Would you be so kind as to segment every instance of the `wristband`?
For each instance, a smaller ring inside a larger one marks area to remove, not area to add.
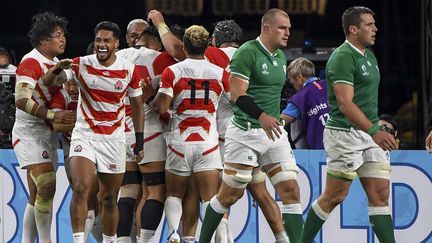
[[[60,74],[63,69],[62,69],[58,67],[52,71],[52,74],[56,75]]]
[[[157,25],[158,32],[160,36],[161,37],[167,33],[171,31],[170,30],[168,26],[163,22]]]
[[[51,120],[53,120],[55,112],[51,110],[47,110],[46,119]]]
[[[134,152],[135,155],[138,155],[139,152],[143,150],[143,145],[144,141],[143,132],[136,132],[135,135],[135,139],[136,139],[135,143]]]
[[[250,96],[244,95],[240,96],[239,96],[236,101],[236,105],[244,112],[249,115],[253,118],[257,120],[258,120],[260,116],[264,111],[260,108],[258,106],[253,100]]]
[[[380,129],[378,124],[373,124],[373,126],[368,129],[367,132],[372,138]]]

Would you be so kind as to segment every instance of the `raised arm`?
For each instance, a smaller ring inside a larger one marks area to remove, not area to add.
[[[65,71],[65,69],[69,69],[72,67],[77,66],[77,64],[74,64],[72,59],[63,59],[47,71],[47,72],[42,78],[43,84],[49,87],[61,84],[65,82],[70,79],[70,75],[72,75],[71,70]]]
[[[183,50],[183,45],[182,40],[180,40],[172,33],[171,33],[169,28],[166,24],[163,16],[159,11],[155,10],[151,10],[148,15],[147,21],[150,22],[150,21],[157,27],[160,37],[165,48],[168,54],[178,60],[183,60],[186,58],[185,54]]]

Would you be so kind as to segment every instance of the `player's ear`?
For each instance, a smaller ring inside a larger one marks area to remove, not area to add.
[[[115,45],[115,49],[118,49],[119,45],[119,40],[116,40]]]

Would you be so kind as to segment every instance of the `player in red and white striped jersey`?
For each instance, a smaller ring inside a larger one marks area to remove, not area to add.
[[[32,26],[28,33],[33,50],[24,56],[16,71],[17,79],[15,90],[16,118],[12,133],[14,151],[21,167],[27,170],[29,193],[29,203],[24,214],[22,242],[34,242],[37,233],[39,237],[39,242],[51,242],[50,231],[51,227],[53,199],[56,185],[55,172],[57,160],[57,145],[54,132],[47,125],[47,120],[63,123],[69,123],[75,121],[75,116],[71,112],[63,111],[55,112],[47,108],[52,97],[62,86],[57,86],[48,88],[42,82],[41,78],[49,68],[56,64],[58,60],[56,56],[63,53],[66,45],[66,40],[65,36],[67,21],[49,12],[45,12],[34,16],[32,20]]]
[[[145,158],[138,162],[139,166],[138,175],[133,172],[137,166],[136,162],[127,163],[126,173],[122,189],[122,193],[126,197],[120,197],[119,202],[120,216],[120,221],[118,230],[119,242],[130,240],[130,231],[135,200],[138,193],[136,189],[140,189],[141,181],[137,182],[142,172],[142,178],[144,181],[142,188],[147,193],[146,196],[141,198],[141,202],[137,211],[140,215],[140,240],[144,242],[151,241],[162,217],[166,191],[165,186],[165,176],[166,144],[163,135],[163,129],[162,122],[158,114],[152,111],[148,105],[144,103],[146,125],[144,129],[144,141],[146,145],[144,149]],[[144,44],[144,37],[137,39],[136,46],[118,51],[116,55],[121,56],[134,63],[141,74],[141,77],[156,90],[159,84],[160,76],[165,68],[177,62],[169,55],[142,46]],[[132,119],[126,114],[126,125]]]
[[[169,123],[170,128],[166,135],[168,147],[168,156],[166,165],[167,199],[165,203],[165,211],[171,234],[168,242],[180,242],[180,238],[177,232],[182,212],[182,201],[190,175],[194,173],[198,182],[200,197],[203,201],[208,201],[216,191],[219,178],[219,171],[222,167],[218,146],[218,138],[215,114],[220,96],[229,91],[227,82],[228,74],[221,68],[204,60],[204,52],[207,46],[208,33],[202,26],[191,26],[186,31],[184,37],[184,50],[188,59],[164,69],[162,76],[158,93],[154,101],[150,105],[157,113],[164,113],[171,104],[173,113]]]
[[[118,221],[117,198],[125,170],[126,148],[125,142],[124,121],[125,112],[124,97],[128,93],[132,110],[132,115],[137,142],[134,151],[137,156],[137,160],[141,160],[144,154],[143,149],[143,144],[139,142],[143,140],[144,115],[142,103],[142,91],[140,85],[141,79],[140,74],[133,64],[124,59],[115,55],[115,51],[119,44],[120,31],[117,24],[107,21],[102,21],[95,28],[95,48],[96,54],[72,59],[66,59],[61,61],[44,76],[44,83],[52,85],[57,83],[57,74],[67,68],[72,68],[79,80],[80,93],[78,102],[77,121],[72,134],[70,167],[72,183],[74,190],[71,205],[71,218],[74,235],[74,242],[84,242],[84,224],[87,214],[88,202],[90,195],[96,193],[91,191],[98,179],[101,184],[100,191],[102,203],[101,215],[103,227],[103,242],[115,242]]]

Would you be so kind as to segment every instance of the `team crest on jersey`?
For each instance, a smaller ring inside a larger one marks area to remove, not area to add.
[[[76,147],[75,145],[74,152],[81,152],[82,150],[82,146],[81,145],[77,145]]]
[[[262,66],[262,74],[267,75],[269,74],[268,69],[267,63],[263,63]]]
[[[361,66],[362,72],[363,70],[362,75],[365,76],[366,76],[370,74],[371,73],[367,72],[366,64],[365,66],[364,64]]]
[[[117,81],[114,86],[115,89],[118,90],[122,90],[123,89],[123,85],[121,81]]]
[[[45,149],[42,153],[42,158],[45,159],[49,159],[49,155],[47,151]]]

